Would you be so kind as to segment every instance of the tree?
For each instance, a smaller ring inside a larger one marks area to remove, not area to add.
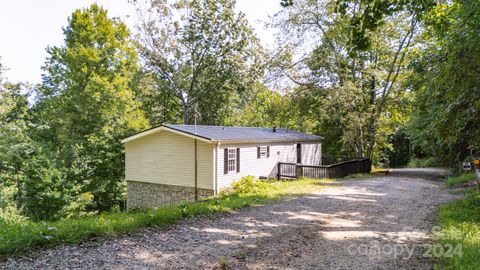
[[[244,104],[240,103],[237,107],[233,109],[231,116],[227,121],[227,125],[238,126],[269,127],[287,127],[291,128],[295,126],[294,120],[297,119],[297,110],[294,109],[290,97],[286,95],[282,95],[269,89],[264,85],[259,83],[255,87],[256,90],[254,95]]]
[[[415,89],[416,105],[408,132],[412,139],[416,151],[434,157],[444,164],[453,165],[458,161],[463,161],[469,158],[477,158],[480,153],[480,93],[479,89],[480,81],[479,73],[480,53],[480,37],[477,32],[480,27],[480,3],[476,1],[460,0],[439,5],[426,16],[425,22],[426,26],[425,41],[423,45],[424,50],[418,53],[417,61],[412,62],[412,66],[415,72],[411,75],[412,88]]]
[[[0,63],[0,223],[5,222],[14,222],[22,219],[20,211],[22,200],[22,196],[23,184],[25,177],[23,166],[35,150],[29,137],[27,132],[28,128],[28,101],[26,95],[21,93],[22,85],[9,83],[2,78],[3,68]]]
[[[417,17],[421,17],[435,6],[438,1],[430,0],[390,0],[386,1],[370,0],[365,0],[361,1],[355,0],[336,0],[334,9],[337,14],[344,15],[349,15],[348,27],[345,29],[348,34],[348,42],[351,48],[350,53],[354,54],[358,51],[364,51],[370,49],[372,44],[371,34],[384,24],[389,17],[403,11],[407,11],[413,14]],[[283,7],[288,7],[302,1],[286,0],[281,0],[280,3]]]
[[[163,123],[176,123],[182,121],[182,106],[181,101],[173,95],[167,84],[163,81],[153,72],[146,70],[141,70],[136,76],[133,84],[135,93],[137,98],[141,103],[141,107],[152,126],[157,126]]]
[[[149,126],[132,89],[132,78],[138,71],[138,56],[127,27],[120,20],[108,18],[106,10],[94,3],[90,8],[76,10],[68,20],[68,26],[63,30],[65,37],[65,45],[60,47],[49,47],[47,51],[49,55],[44,67],[43,83],[40,88],[34,110],[37,123],[47,127],[35,133],[36,138],[49,147],[52,153],[56,153],[57,159],[56,163],[58,168],[67,168],[63,177],[74,186],[80,185],[78,194],[93,194],[92,210],[109,210],[119,206],[123,200],[123,179],[124,167],[121,138]]]
[[[258,41],[243,14],[235,11],[235,2],[231,0],[181,0],[169,5],[166,1],[150,1],[149,12],[142,12],[141,33],[141,52],[149,69],[157,75],[158,91],[166,91],[169,97],[175,97],[181,104],[182,119],[185,124],[192,123],[192,117],[196,112],[199,122],[206,124],[222,124],[228,113],[230,101],[238,97],[242,98],[245,93],[262,74],[262,66],[260,62]]]
[[[298,90],[296,92],[317,100],[309,110],[317,120],[317,132],[326,136],[334,136],[337,141],[336,146],[330,149],[337,149],[335,154],[351,154],[378,159],[382,148],[389,147],[387,137],[395,131],[395,125],[405,122],[405,117],[398,117],[397,113],[405,113],[409,110],[391,110],[397,102],[408,98],[401,84],[405,77],[408,57],[419,19],[415,14],[409,11],[400,11],[391,14],[385,22],[377,27],[376,31],[369,34],[372,44],[364,50],[359,50],[350,41],[350,23],[355,14],[351,12],[341,13],[336,12],[337,3],[333,1],[295,1],[293,6],[287,7],[275,15],[275,24],[283,30],[282,47],[298,48],[300,58],[280,67],[297,85]]]

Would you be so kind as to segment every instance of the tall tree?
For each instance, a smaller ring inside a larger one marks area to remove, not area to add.
[[[319,0],[300,0],[280,11],[275,17],[276,25],[282,28],[283,36],[281,40],[285,47],[298,48],[302,51],[298,60],[286,64],[280,67],[298,86],[297,94],[307,95],[318,101],[312,104],[310,111],[316,115],[319,133],[337,138],[339,152],[350,153],[360,156],[374,157],[379,154],[375,150],[388,146],[387,138],[396,121],[406,122],[395,114],[402,110],[393,111],[388,109],[395,105],[395,98],[401,101],[406,97],[400,85],[405,73],[408,55],[419,19],[415,14],[409,11],[400,11],[391,14],[386,21],[368,36],[373,43],[366,50],[359,50],[351,43],[350,24],[355,12],[337,13],[337,1]]]
[[[58,167],[67,168],[65,179],[81,186],[81,191],[93,195],[93,208],[97,210],[108,210],[119,205],[123,198],[123,181],[124,163],[120,139],[128,134],[145,128],[149,125],[132,90],[132,79],[138,70],[138,56],[127,27],[117,18],[109,18],[106,10],[94,3],[90,8],[76,10],[68,20],[68,26],[64,28],[65,46],[47,48],[48,57],[44,67],[43,83],[38,94],[38,99],[34,108],[38,122],[48,127],[37,132],[37,137],[49,145],[53,152],[58,152]]]
[[[480,2],[468,0],[458,0],[439,5],[426,16],[426,25],[425,42],[417,60],[412,65],[415,71],[411,78],[412,86],[416,95],[416,105],[412,120],[410,124],[409,133],[417,150],[422,152],[426,155],[435,157],[441,162],[452,165],[457,161],[463,161],[467,158],[477,158],[480,154],[480,75],[480,37],[479,33],[480,25]]]
[[[27,133],[28,125],[28,101],[26,95],[21,93],[21,85],[7,82],[3,77],[3,67],[0,63],[0,222],[10,222],[13,217],[20,217],[20,209],[22,194],[22,187],[25,177],[23,170],[23,165],[29,158],[34,150],[32,142]]]
[[[222,124],[228,114],[228,105],[233,98],[243,95],[262,74],[262,67],[260,63],[258,41],[243,14],[235,11],[235,0],[180,0],[170,4],[166,1],[151,1],[147,11],[141,12],[141,51],[147,65],[158,77],[159,90],[168,91],[167,95],[180,101],[183,120],[184,124],[193,123],[192,115],[197,114],[199,121],[204,124]]]
[[[356,53],[356,51],[362,51],[370,49],[373,41],[371,35],[374,32],[388,20],[388,18],[398,12],[407,11],[418,17],[422,16],[434,7],[440,1],[430,0],[390,0],[386,1],[370,0],[336,0],[334,9],[337,14],[345,15],[349,13],[348,26],[345,30],[348,34],[348,42],[350,45],[350,53]],[[302,1],[290,0],[280,0],[280,4],[284,7],[288,7]]]

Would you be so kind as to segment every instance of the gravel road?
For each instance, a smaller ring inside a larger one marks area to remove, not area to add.
[[[439,169],[398,169],[385,176],[343,181],[334,187],[325,189],[310,195],[266,206],[247,208],[236,213],[209,218],[190,219],[169,229],[148,229],[136,234],[79,245],[65,245],[52,250],[39,251],[34,256],[10,259],[0,264],[0,269],[431,269],[431,260],[423,257],[424,251],[422,245],[431,241],[431,231],[435,223],[436,211],[440,205],[455,198],[443,188],[438,180],[446,172]]]

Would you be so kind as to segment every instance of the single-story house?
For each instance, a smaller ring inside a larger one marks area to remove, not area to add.
[[[232,127],[224,126],[185,125],[173,125],[165,124],[128,137],[122,140],[125,147],[125,174],[127,185],[127,208],[159,207],[164,205],[205,198],[216,194],[244,176],[251,175],[257,177],[276,177],[278,162],[299,163],[306,165],[321,165],[322,149],[322,137],[303,133],[283,128]]]

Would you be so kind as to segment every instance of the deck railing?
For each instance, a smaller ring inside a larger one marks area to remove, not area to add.
[[[306,165],[291,163],[278,163],[277,172],[277,178],[297,178],[301,177],[316,178],[320,179],[323,178],[339,178],[358,173],[366,173],[371,171],[371,161],[367,157],[362,159],[358,159],[347,161],[342,162],[330,165]]]

